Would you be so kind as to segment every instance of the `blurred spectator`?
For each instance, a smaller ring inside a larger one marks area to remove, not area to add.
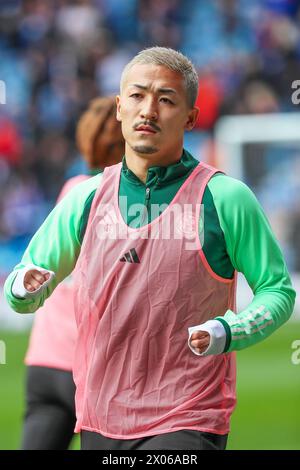
[[[182,0],[141,0],[139,3],[139,16],[138,20],[139,28],[139,38],[142,44],[149,47],[154,44],[160,46],[168,47],[176,49],[180,47],[182,28],[181,8],[183,3]]]
[[[0,117],[0,159],[6,160],[10,165],[14,165],[20,161],[21,156],[22,146],[21,137],[14,122],[5,117]]]
[[[213,74],[209,72],[206,72],[200,75],[199,84],[199,90],[197,99],[195,104],[199,111],[198,117],[195,125],[195,129],[207,130],[211,130],[213,127],[220,114],[220,109],[223,97],[222,90],[220,84]]]
[[[25,0],[23,3],[23,14],[20,20],[18,30],[19,28],[19,37],[23,46],[30,46],[39,43],[50,31],[54,13],[53,5],[49,2],[41,0],[37,1],[33,0]]]
[[[275,91],[268,83],[258,79],[252,79],[241,84],[236,91],[236,93],[223,103],[223,114],[260,114],[278,112],[280,107],[279,99]]]
[[[95,0],[93,3],[98,6],[99,10],[103,13],[107,27],[111,31],[114,38],[118,45],[122,45],[125,42],[129,42],[136,41],[137,37],[138,22],[137,21],[137,7],[140,0],[128,0],[124,1],[116,0]]]
[[[15,173],[6,186],[5,191],[5,196],[1,193],[1,204],[2,214],[0,226],[0,237],[2,240],[11,239],[18,237],[30,235],[34,227],[37,229],[44,219],[47,214],[47,210],[43,202],[43,196],[41,191],[33,177],[29,174],[23,173]]]
[[[57,12],[55,20],[55,25],[59,34],[66,37],[75,42],[78,47],[88,47],[89,45],[97,35],[97,31],[102,19],[100,10],[94,7],[89,0],[78,0],[74,2],[66,2]]]
[[[120,47],[113,50],[99,61],[96,66],[96,79],[99,92],[102,96],[110,95],[118,93],[119,89],[120,78],[124,67],[130,61],[133,56],[135,51],[130,52],[132,51],[128,48],[124,48]]]
[[[272,89],[266,83],[257,81],[248,84],[245,88],[243,96],[243,101],[244,109],[241,109],[241,114],[261,114],[273,112],[278,112],[279,108],[279,103],[276,95]]]

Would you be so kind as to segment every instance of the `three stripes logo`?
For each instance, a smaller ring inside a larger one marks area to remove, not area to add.
[[[140,263],[140,261],[135,249],[130,249],[130,251],[125,253],[123,257],[119,260],[122,262],[136,263]]]

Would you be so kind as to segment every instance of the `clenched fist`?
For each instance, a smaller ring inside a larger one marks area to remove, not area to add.
[[[190,345],[194,348],[196,352],[201,354],[202,353],[206,350],[209,345],[210,341],[210,335],[208,332],[204,331],[195,331],[191,336],[190,341]]]
[[[33,292],[41,287],[50,277],[50,273],[48,272],[42,273],[36,269],[31,269],[25,274],[24,279],[24,286],[29,292]]]

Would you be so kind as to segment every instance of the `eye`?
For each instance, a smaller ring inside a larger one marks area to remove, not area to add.
[[[134,93],[130,95],[130,98],[138,99],[142,97],[143,96],[139,93]]]
[[[164,97],[161,97],[160,100],[161,101],[165,103],[173,105],[175,103],[173,102],[168,98]]]

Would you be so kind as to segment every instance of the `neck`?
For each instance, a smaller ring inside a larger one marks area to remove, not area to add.
[[[182,155],[183,149],[181,148],[176,151],[178,152],[170,152],[170,155],[164,156],[152,154],[153,155],[141,155],[137,154],[130,149],[126,148],[125,153],[127,166],[142,182],[146,183],[148,170],[150,167],[157,166],[166,167],[175,163],[179,161]]]

